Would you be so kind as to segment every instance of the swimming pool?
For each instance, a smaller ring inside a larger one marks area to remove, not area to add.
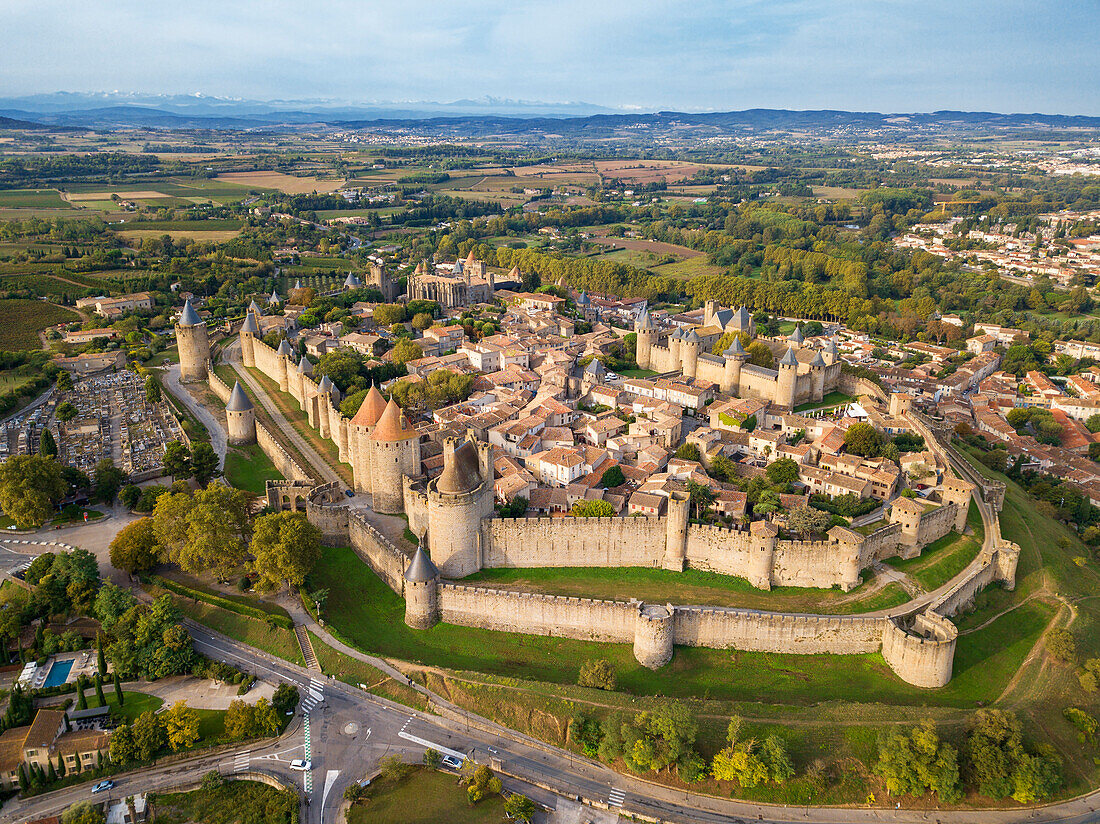
[[[55,661],[52,665],[43,686],[48,687],[57,686],[65,683],[75,662],[71,659],[64,661]]]

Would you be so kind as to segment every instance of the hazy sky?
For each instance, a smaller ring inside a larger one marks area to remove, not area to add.
[[[582,101],[616,107],[731,110],[755,107],[904,111],[955,109],[1100,115],[1100,0],[681,0],[546,0],[537,3],[524,0],[311,0],[175,0],[0,0],[0,94],[7,96],[64,90],[187,93],[267,99],[329,98],[349,101],[448,100],[489,96],[540,101]]]

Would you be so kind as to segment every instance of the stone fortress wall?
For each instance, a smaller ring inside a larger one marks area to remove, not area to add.
[[[304,509],[331,545],[349,545],[406,603],[406,623],[424,629],[440,621],[503,631],[633,644],[636,657],[646,666],[661,667],[671,659],[675,645],[803,654],[859,654],[879,651],[903,681],[928,688],[948,683],[958,634],[948,618],[967,606],[981,589],[996,581],[1013,588],[1019,548],[1001,539],[993,507],[980,498],[988,545],[940,598],[915,610],[911,605],[868,615],[802,615],[729,608],[644,604],[638,601],[606,601],[500,590],[443,580],[494,567],[595,566],[647,566],[678,570],[689,567],[742,576],[761,589],[779,585],[855,588],[862,569],[878,558],[917,554],[921,546],[954,530],[963,530],[974,484],[956,479],[944,483],[941,502],[893,504],[887,524],[868,535],[835,526],[824,541],[781,541],[772,525],[756,521],[749,530],[688,524],[686,500],[672,498],[668,517],[589,519],[555,518],[501,519],[492,517],[492,478],[483,455],[467,456],[465,486],[444,490],[439,485],[463,452],[453,443],[446,445],[444,474],[426,484],[398,472],[396,491],[387,475],[386,504],[404,512],[422,547],[411,559],[373,527],[362,512],[348,510],[336,483],[312,487],[301,502],[305,483],[289,481],[269,483],[269,502],[283,509]],[[377,505],[380,501],[377,479],[359,477],[387,454],[371,450],[370,432],[339,413],[334,396],[255,336],[241,333],[245,363],[259,368],[304,405],[312,425],[339,445],[340,457],[356,469],[356,489],[371,490]],[[928,443],[937,444],[922,420],[917,422]],[[942,447],[943,466],[951,465]],[[431,545],[431,559],[422,549]]]

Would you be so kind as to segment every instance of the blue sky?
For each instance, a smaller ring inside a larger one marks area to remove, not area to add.
[[[731,110],[755,107],[900,111],[955,109],[1100,115],[1100,2],[1096,0],[921,0],[685,0],[558,0],[554,2],[446,0],[311,0],[188,0],[184,2],[117,0],[0,0],[0,27],[5,33],[0,56],[0,94],[8,96],[56,91],[112,91],[244,97],[254,99],[334,99],[352,102],[446,100],[487,96],[540,101],[583,101],[607,106],[644,109]]]

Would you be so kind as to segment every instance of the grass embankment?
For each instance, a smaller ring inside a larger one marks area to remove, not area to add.
[[[193,620],[230,637],[296,664],[304,666],[304,661],[293,630],[276,625],[276,616],[263,620],[234,612],[216,605],[177,594],[155,584],[146,584],[145,589],[155,597],[167,593],[186,616]]]
[[[200,789],[184,793],[165,793],[156,795],[156,821],[160,824],[291,824],[290,810],[297,811],[298,803],[296,795],[258,782],[246,781],[227,781],[215,790]]]
[[[449,668],[565,684],[575,683],[579,667],[588,658],[606,658],[615,666],[621,691],[636,695],[660,695],[803,705],[830,700],[954,706],[972,706],[978,700],[992,700],[1001,692],[1043,628],[1029,625],[1021,629],[1021,644],[1004,647],[1004,629],[996,624],[960,639],[953,682],[937,692],[918,689],[899,680],[878,653],[850,656],[777,654],[677,647],[672,664],[655,673],[636,663],[631,646],[501,632],[443,624],[426,631],[414,630],[404,624],[404,603],[348,548],[327,550],[312,575],[309,587],[330,589],[325,609],[328,623],[346,642],[378,655]]]
[[[228,448],[224,466],[224,474],[226,481],[236,488],[245,490],[260,497],[266,493],[266,480],[281,480],[283,476],[274,465],[270,459],[256,443],[245,446],[233,446]]]
[[[390,676],[369,664],[347,655],[331,647],[311,632],[308,632],[310,640],[319,663],[324,673],[354,686],[364,685],[369,693],[427,712],[427,700],[423,695],[405,684],[398,683]]]
[[[924,548],[918,557],[906,560],[895,558],[887,559],[887,563],[912,578],[927,591],[933,591],[964,570],[979,554],[984,540],[984,528],[976,506],[972,501],[966,518],[973,535],[964,535],[953,531]]]
[[[463,583],[513,590],[610,600],[626,600],[633,598],[648,602],[735,607],[775,611],[850,614],[876,610],[905,603],[909,598],[900,585],[892,583],[865,596],[833,589],[776,587],[769,591],[757,589],[743,578],[693,569],[677,572],[647,567],[610,568],[592,567],[569,567],[565,568],[504,568],[486,569],[462,579]]]
[[[248,373],[259,382],[276,407],[300,435],[307,440],[319,454],[350,488],[353,484],[352,467],[339,461],[339,449],[333,441],[321,437],[319,433],[310,426],[305,412],[299,409],[295,401],[287,394],[280,391],[277,384],[256,368],[248,368]]]
[[[348,811],[347,824],[437,824],[442,821],[451,824],[485,824],[504,820],[503,799],[498,795],[489,795],[476,805],[470,804],[463,789],[459,786],[454,776],[423,767],[414,767],[405,779],[395,782],[382,778],[373,782],[366,792],[365,800],[355,805]]]

